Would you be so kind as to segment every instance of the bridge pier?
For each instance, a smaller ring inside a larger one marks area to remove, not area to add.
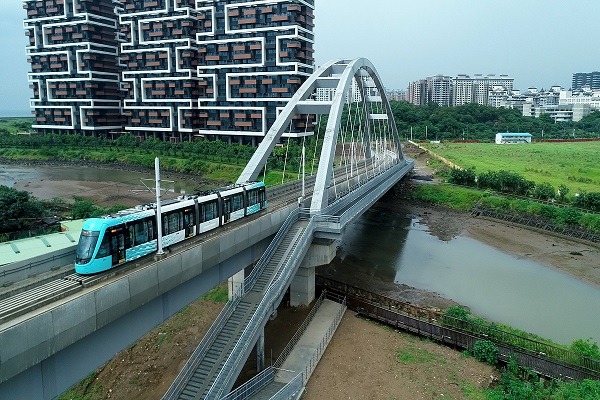
[[[295,307],[300,306],[308,306],[315,298],[315,267],[329,264],[335,257],[339,244],[339,240],[315,238],[290,285],[290,305]]]
[[[244,287],[245,270],[243,269],[228,279],[228,297],[230,301],[234,297],[234,293],[238,293],[242,291]]]
[[[258,373],[262,372],[265,368],[265,335],[264,328],[263,326],[262,330],[259,335],[256,344],[257,366],[257,373]]]

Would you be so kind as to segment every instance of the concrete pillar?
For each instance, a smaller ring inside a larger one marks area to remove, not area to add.
[[[229,278],[228,283],[228,296],[230,301],[233,297],[233,294],[237,292],[241,292],[243,289],[244,282],[245,276],[245,272],[242,268],[242,270],[231,277]]]
[[[315,267],[329,264],[335,257],[339,244],[339,240],[319,239],[315,239],[311,245],[290,286],[290,305],[295,307],[300,306],[308,306],[315,298]]]
[[[262,372],[265,368],[265,340],[264,329],[263,327],[262,331],[259,336],[256,344],[257,364],[257,373],[258,373]]]

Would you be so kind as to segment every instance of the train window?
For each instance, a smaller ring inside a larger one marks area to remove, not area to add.
[[[148,241],[148,227],[147,222],[149,221],[139,221],[133,226],[134,234],[133,241],[132,245],[135,246],[145,243]]]
[[[103,238],[96,256],[98,258],[106,257],[110,254],[109,241],[109,235],[106,231]]]
[[[265,187],[261,187],[258,189],[259,197],[259,201],[260,203],[264,203],[266,200],[266,191]]]
[[[239,193],[232,196],[232,211],[236,211],[244,208],[243,199],[243,193]]]
[[[176,211],[165,215],[163,221],[163,228],[164,232],[163,235],[171,234],[180,230],[183,229],[183,211]]]
[[[257,204],[259,201],[258,190],[256,189],[252,189],[248,191],[248,204],[249,206]]]
[[[149,220],[147,221],[148,231],[148,235],[150,240],[154,240],[155,238],[154,230],[155,222],[154,220]]]
[[[201,222],[204,222],[217,218],[217,204],[216,200],[211,202],[202,204],[201,207]]]

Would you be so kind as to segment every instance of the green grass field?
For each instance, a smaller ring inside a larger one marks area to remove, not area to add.
[[[584,191],[589,192],[600,192],[600,141],[596,142],[566,143],[534,143],[526,145],[501,145],[481,143],[457,143],[425,144],[428,149],[464,168],[474,167],[477,173],[504,170],[517,173],[537,183],[548,183],[557,188],[561,184],[567,185],[573,194]]]
[[[0,133],[16,133],[29,132],[31,129],[31,125],[35,119],[31,118],[26,118],[24,117],[20,118],[16,118],[2,117],[0,120]]]

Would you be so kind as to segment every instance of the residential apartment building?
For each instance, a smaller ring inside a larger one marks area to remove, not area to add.
[[[572,79],[572,90],[575,91],[581,90],[585,87],[592,90],[600,90],[600,74],[599,70],[594,72],[586,73],[574,73]]]
[[[432,102],[442,106],[450,106],[452,103],[452,78],[448,76],[438,75],[415,81],[410,83],[406,94],[405,99],[409,102],[416,105],[426,105]]]
[[[25,0],[28,12],[38,12],[50,2],[59,4],[65,24],[73,23],[77,9],[87,3],[88,9],[101,8],[106,26],[106,36],[112,37],[113,58],[102,63],[117,72],[113,80],[122,91],[101,92],[108,99],[121,105],[123,122],[107,128],[114,131],[129,132],[141,137],[156,137],[172,141],[191,140],[195,137],[219,138],[256,144],[265,134],[289,99],[314,70],[313,48],[314,0],[145,0],[52,0],[45,2]],[[308,135],[312,130],[312,117],[298,116],[293,122],[293,126],[286,135],[293,137]],[[90,35],[91,46],[97,46],[102,37]],[[47,42],[40,42],[39,49],[44,49]],[[35,15],[28,15],[27,26]],[[44,15],[39,24],[47,24]],[[90,105],[96,113],[96,102]],[[41,125],[38,130],[47,131]]]
[[[489,94],[494,92],[494,87],[497,91],[500,86],[508,93],[512,92],[513,88],[514,79],[510,78],[506,75],[501,75],[497,77],[493,74],[485,76],[478,74],[472,78],[468,75],[459,75],[454,79],[453,86],[454,95],[452,105],[457,106],[473,103],[484,105],[490,105]],[[495,99],[491,101],[494,103]]]
[[[411,103],[415,105],[423,105],[427,104],[427,81],[422,79],[422,80],[415,81],[410,83],[407,90],[406,100]]]
[[[452,95],[453,89],[452,78],[449,76],[437,75],[433,77],[428,77],[426,81],[427,89],[427,103],[432,102],[437,104],[440,106],[448,106],[452,105]]]
[[[31,68],[29,83],[34,95],[30,103],[35,119],[33,128],[43,132],[54,133],[62,133],[89,132],[95,134],[105,134],[110,131],[122,129],[122,121],[120,113],[121,93],[119,88],[120,74],[118,63],[119,46],[116,35],[118,23],[112,0],[47,0],[43,1],[25,1],[23,7],[28,14],[24,22],[25,34],[30,39],[26,49]]]
[[[498,107],[505,103],[506,97],[512,92],[514,79],[510,78],[506,75],[501,75],[497,77],[494,75],[475,75],[473,78],[468,75],[461,74],[453,78],[449,76],[439,75],[416,81],[410,83],[407,92],[406,100],[411,103],[417,105],[423,105],[433,102],[441,106],[458,106],[473,103],[484,105],[490,105]]]

